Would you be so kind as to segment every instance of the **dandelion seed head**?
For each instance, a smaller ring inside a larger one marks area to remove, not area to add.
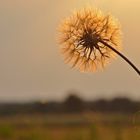
[[[110,58],[114,57],[115,53],[108,47],[101,42],[103,41],[115,48],[116,50],[120,50],[121,48],[121,36],[120,25],[116,19],[110,15],[104,15],[99,9],[95,9],[87,8],[75,12],[69,17],[64,20],[60,26],[60,44],[62,44],[61,51],[64,56],[65,60],[65,62],[70,64],[73,67],[77,68],[81,71],[86,72],[94,72],[99,69],[104,68],[106,64],[110,61]]]

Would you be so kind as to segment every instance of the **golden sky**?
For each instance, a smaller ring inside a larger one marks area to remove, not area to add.
[[[91,74],[84,74],[69,68],[69,66],[64,64],[63,60],[59,52],[59,46],[57,42],[57,28],[62,19],[71,14],[72,11],[86,6],[94,6],[99,8],[106,13],[111,13],[120,21],[123,33],[123,53],[127,55],[140,69],[140,47],[139,43],[140,33],[140,0],[119,0],[115,1],[111,0],[73,0],[69,1],[63,0],[14,0],[10,1],[8,0],[0,1],[0,67],[1,65],[0,74],[0,100],[23,100],[43,98],[50,99],[60,99],[64,98],[69,90],[74,90],[79,91],[79,95],[87,99],[103,97],[107,98],[111,98],[118,95],[131,97],[136,99],[140,98],[140,80],[136,73],[119,57],[110,64],[104,71]]]

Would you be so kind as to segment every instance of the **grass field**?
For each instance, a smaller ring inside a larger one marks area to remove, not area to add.
[[[132,114],[127,115],[117,114],[102,114],[84,113],[86,114],[81,114],[73,115],[75,114],[63,115],[21,115],[5,117],[0,117],[0,140],[140,140],[140,119],[138,115],[136,116]]]

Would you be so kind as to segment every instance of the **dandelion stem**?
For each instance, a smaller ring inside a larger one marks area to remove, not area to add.
[[[105,42],[101,40],[100,41],[100,42],[112,50],[125,60],[138,74],[140,77],[140,71],[128,58],[114,48]]]

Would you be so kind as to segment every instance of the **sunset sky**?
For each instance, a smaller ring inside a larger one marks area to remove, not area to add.
[[[134,70],[124,61],[119,57],[106,67],[104,71],[89,74],[81,73],[65,64],[59,52],[58,36],[58,32],[57,30],[60,23],[64,18],[70,15],[73,10],[79,9],[89,5],[99,8],[106,13],[110,13],[116,17],[121,23],[123,35],[123,48],[122,52],[140,68],[140,0],[116,0],[118,1],[110,0],[68,0],[70,1],[62,0],[4,0],[0,2],[0,74],[0,101],[21,101],[36,100],[40,99],[45,100],[60,100],[66,97],[70,91],[77,91],[77,94],[85,99],[110,98],[118,96],[125,96],[140,100],[140,78]]]

